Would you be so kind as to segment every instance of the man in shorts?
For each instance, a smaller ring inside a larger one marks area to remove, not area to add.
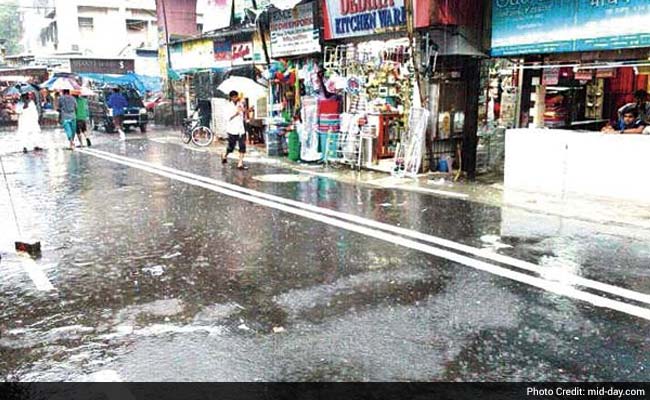
[[[228,145],[226,153],[222,157],[222,163],[226,165],[228,155],[234,151],[236,145],[238,145],[239,153],[239,159],[237,168],[243,170],[248,169],[243,162],[246,151],[246,139],[244,123],[244,106],[239,100],[239,94],[235,91],[231,91],[229,94],[230,100],[225,108],[226,118],[226,131],[228,135]]]
[[[63,90],[63,95],[59,98],[58,105],[61,123],[70,144],[70,150],[75,150],[74,138],[76,134],[76,116],[77,102],[75,98],[70,95],[70,90]]]
[[[84,97],[81,96],[79,92],[73,94],[77,102],[76,117],[76,134],[81,146],[85,145],[84,144],[84,138],[87,146],[91,146],[91,143],[88,137],[87,128],[87,122],[89,118],[89,107],[88,100]]]
[[[125,112],[125,110],[128,106],[128,102],[124,96],[120,92],[120,87],[115,87],[112,93],[107,102],[108,107],[111,109],[112,113],[113,120],[113,124],[118,131],[120,135],[120,140],[122,141],[126,140],[122,125]]]

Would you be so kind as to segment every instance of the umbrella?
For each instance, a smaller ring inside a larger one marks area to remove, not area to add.
[[[38,88],[30,84],[22,83],[24,84],[17,84],[9,87],[4,90],[2,94],[6,96],[10,96],[21,95],[27,93],[34,92],[38,92]]]
[[[16,86],[12,86],[7,88],[2,92],[3,97],[4,96],[19,96],[21,93],[18,88],[14,87]]]
[[[94,96],[95,94],[95,92],[89,88],[85,86],[83,86],[79,89],[75,89],[70,92],[74,95],[75,94],[86,97]]]
[[[81,86],[76,82],[72,79],[63,77],[60,77],[49,81],[44,84],[44,87],[50,90],[56,91],[71,90],[69,91],[76,90],[80,90]]]
[[[40,89],[39,89],[38,85],[36,85],[28,83],[23,83],[15,86],[20,92],[21,94],[28,93],[35,93],[39,92]]]
[[[227,94],[231,91],[235,91],[254,101],[267,95],[267,88],[248,78],[236,76],[231,76],[221,83],[218,87],[219,90]]]

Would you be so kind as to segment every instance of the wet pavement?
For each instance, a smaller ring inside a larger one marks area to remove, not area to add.
[[[149,171],[98,152],[68,152],[55,142],[46,152],[24,155],[0,150],[22,231],[42,241],[43,257],[33,262],[13,253],[13,243],[17,234],[5,185],[0,192],[0,307],[0,374],[11,379],[61,381],[341,381],[650,380],[650,344],[648,315],[635,309],[628,312],[558,294],[454,259],[417,250],[395,234],[395,241],[382,239],[380,234],[350,230],[342,222],[284,211],[274,202],[265,205],[190,181]],[[480,250],[470,258],[495,262],[495,256],[504,255],[534,264],[555,282],[570,275],[616,286],[610,293],[577,287],[603,299],[647,309],[643,295],[650,295],[650,231],[631,226],[617,226],[550,216],[508,207],[494,207],[454,198],[341,183],[327,177],[296,173],[279,167],[253,162],[247,172],[225,166],[212,154],[134,135],[124,144],[109,136],[98,135],[93,149],[162,166],[357,217],[362,217],[419,233],[418,244],[431,236]],[[630,300],[625,288],[638,296]],[[499,266],[521,271],[500,261]]]

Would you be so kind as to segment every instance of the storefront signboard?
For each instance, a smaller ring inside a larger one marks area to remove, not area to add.
[[[171,54],[172,68],[175,70],[184,70],[200,68],[208,68],[212,67],[214,63],[213,58],[213,49],[212,40],[208,39],[202,39],[171,45]]]
[[[593,79],[593,70],[580,70],[575,73],[574,78],[575,80],[584,81],[589,81]]]
[[[232,58],[231,56],[232,65],[241,65],[245,64],[252,63],[253,59],[253,42],[241,42],[239,43],[233,43],[232,46]]]
[[[135,68],[134,59],[108,59],[86,58],[70,58],[70,68],[72,73],[90,73],[113,74],[125,74],[129,72],[134,72]]]
[[[650,46],[650,26],[647,22],[650,18],[650,0],[493,0],[492,33],[492,56],[498,56],[582,51],[610,50]]]
[[[215,39],[213,43],[213,56],[215,63],[216,67],[223,66],[230,66],[232,57],[232,45],[230,41],[226,39],[220,38],[222,39]]]
[[[550,68],[544,69],[542,79],[542,85],[546,86],[551,85],[557,85],[559,82],[560,68],[554,67],[555,68]]]
[[[35,65],[44,65],[51,69],[55,72],[71,72],[71,63],[69,58],[57,57],[46,57],[36,56],[34,61]]]
[[[406,26],[406,14],[404,0],[373,0],[369,1],[349,0],[322,0],[325,40],[369,35],[404,30]]]
[[[295,55],[308,54],[320,51],[319,34],[319,28],[314,22],[314,2],[306,4],[300,5],[290,10],[279,11],[271,15],[270,33],[271,37],[271,53],[272,57],[282,57]]]
[[[616,69],[614,68],[603,68],[597,70],[596,75],[597,78],[615,78],[616,76]]]

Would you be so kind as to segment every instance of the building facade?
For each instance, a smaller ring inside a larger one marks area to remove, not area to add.
[[[155,54],[158,48],[158,26],[155,0],[22,0],[24,34],[22,43],[26,54],[43,57],[50,56],[73,56],[115,59],[126,58],[135,60],[135,72],[148,75],[159,75],[159,67]],[[198,30],[202,25],[202,17],[199,13],[195,22]]]

